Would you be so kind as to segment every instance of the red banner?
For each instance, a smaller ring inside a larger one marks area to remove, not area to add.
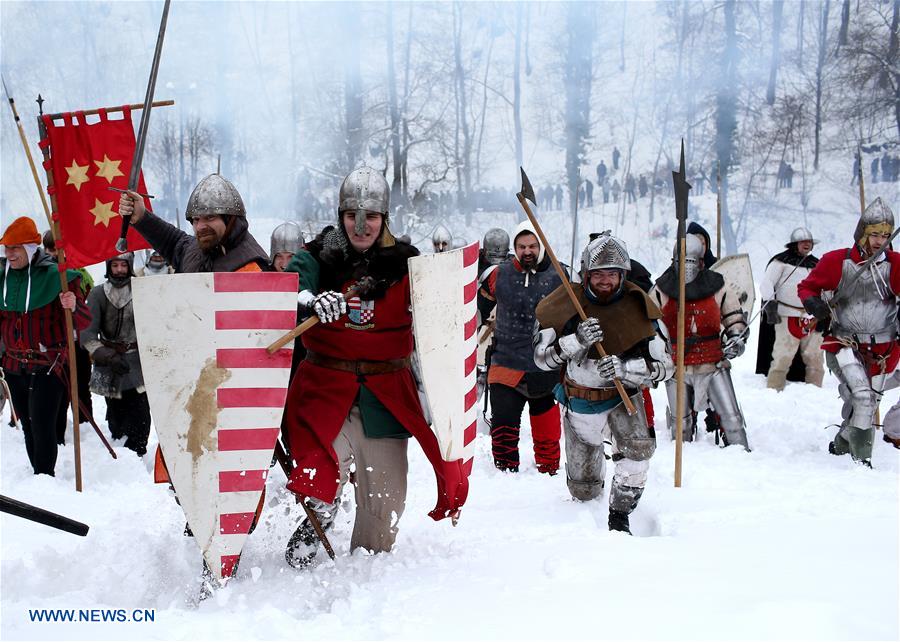
[[[122,119],[110,120],[105,109],[100,111],[100,122],[88,124],[83,112],[66,114],[61,125],[57,125],[47,116],[42,117],[47,130],[47,139],[40,144],[50,146],[50,157],[48,171],[52,171],[54,186],[47,190],[56,196],[56,210],[52,215],[59,223],[61,237],[56,244],[65,250],[67,266],[71,268],[83,267],[104,261],[119,253],[114,249],[121,230],[122,220],[117,211],[120,193],[109,189],[111,187],[126,189],[136,143],[130,109],[125,108]],[[127,238],[129,250],[145,249],[151,246],[131,227]],[[141,175],[138,192],[146,194],[146,186]],[[146,207],[150,209],[150,203],[145,199]]]

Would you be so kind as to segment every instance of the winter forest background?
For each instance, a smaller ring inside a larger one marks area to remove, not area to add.
[[[756,227],[787,218],[789,228],[827,214],[851,215],[858,210],[858,194],[851,184],[853,157],[860,142],[870,200],[876,192],[896,204],[900,127],[900,0],[847,0],[750,2],[677,0],[669,2],[539,3],[480,2],[384,3],[173,2],[156,94],[177,104],[154,112],[145,169],[158,214],[179,220],[192,187],[221,161],[221,172],[240,188],[252,219],[298,219],[310,233],[332,218],[337,185],[347,172],[364,163],[384,170],[392,186],[393,228],[421,243],[440,222],[472,241],[494,223],[478,213],[508,211],[515,223],[519,165],[526,167],[536,191],[561,187],[561,221],[571,220],[579,181],[586,192],[580,208],[601,204],[603,227],[669,238],[671,172],[683,136],[694,197],[715,190],[717,166],[722,168],[723,251],[738,252]],[[162,2],[2,2],[2,68],[34,144],[37,139],[34,99],[40,91],[50,113],[143,100]],[[23,213],[43,218],[11,117],[2,117],[2,215],[7,221]],[[607,167],[607,204],[595,168],[602,159]],[[611,167],[614,146],[622,153],[617,172]],[[559,243],[571,243],[571,234],[559,232]]]

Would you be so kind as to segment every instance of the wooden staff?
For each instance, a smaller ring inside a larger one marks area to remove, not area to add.
[[[122,112],[127,108],[133,111],[144,109],[144,103],[136,103],[123,106],[111,107],[103,109],[108,113],[117,113]],[[165,106],[171,106],[175,104],[175,100],[165,100],[161,101],[155,101],[151,104],[153,108]],[[67,112],[62,112],[48,115],[51,120],[59,120],[67,116]],[[101,108],[87,110],[81,111],[85,116],[100,114]]]
[[[534,201],[534,193],[524,169],[520,168],[522,179],[522,188],[517,197],[536,232],[551,261],[574,308],[582,321],[588,319],[571,286],[568,276],[557,259],[539,224],[531,210],[527,199]],[[634,415],[637,411],[619,378],[613,378],[614,384],[627,410],[629,415]],[[608,355],[600,342],[593,344],[602,359]]]
[[[673,187],[676,203],[678,262],[678,285],[679,289],[676,324],[676,400],[675,441],[674,487],[681,488],[682,481],[683,434],[686,394],[684,376],[684,353],[685,349],[684,332],[686,299],[685,266],[686,244],[686,224],[689,193],[691,186],[686,179],[685,168],[684,142],[682,139],[679,172],[673,172]],[[717,205],[721,184],[717,170]]]
[[[858,165],[857,170],[860,207],[860,212],[861,216],[865,214],[866,204],[863,169],[862,165],[861,148],[858,144],[857,151],[857,159]],[[880,410],[880,399],[876,398],[876,406],[874,420],[875,425],[877,426],[881,424]]]

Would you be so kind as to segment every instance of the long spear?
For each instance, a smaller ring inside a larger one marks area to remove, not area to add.
[[[676,406],[675,429],[675,459],[674,486],[679,489],[682,484],[683,428],[685,409],[684,352],[685,346],[684,338],[686,286],[685,281],[686,229],[688,198],[691,185],[686,181],[685,172],[684,141],[682,140],[679,172],[673,172],[673,184],[676,202],[678,258],[678,280],[679,294],[677,310],[676,337]]]
[[[861,216],[865,214],[866,204],[863,167],[862,166],[861,147],[858,143],[857,150],[857,160],[858,164],[857,168],[860,208],[860,212]],[[876,405],[874,423],[877,425],[881,423],[880,410],[880,402],[876,400]],[[890,240],[885,245],[887,248],[890,244]],[[864,270],[859,270],[857,274],[861,274]],[[896,237],[897,233],[895,230],[893,237]]]
[[[720,163],[717,163],[716,181],[717,185],[716,198],[717,228],[717,244],[716,259],[721,258],[722,217],[721,210],[721,191],[722,187]]]
[[[568,276],[555,255],[527,201],[535,202],[534,192],[529,180],[523,169],[520,166],[522,185],[520,192],[516,195],[528,218],[535,230],[553,265],[572,304],[583,322],[587,317],[572,288]],[[614,384],[627,410],[629,415],[634,415],[636,410],[621,381],[615,377]],[[602,358],[608,356],[600,342],[593,344]]]
[[[129,177],[128,190],[134,192],[138,190],[142,162],[149,126],[150,116],[153,104],[153,100],[168,16],[170,0],[165,0],[159,31],[146,93]],[[123,216],[120,237],[116,244],[116,250],[121,253],[127,251],[127,234],[131,221],[131,216]]]
[[[76,492],[82,492],[81,454],[80,447],[79,401],[77,381],[76,358],[74,339],[74,327],[72,313],[70,309],[64,309],[68,355],[68,362],[71,406],[73,418],[73,439]],[[53,219],[37,171],[13,98],[9,92],[4,79],[0,79],[9,102],[29,164],[54,241],[57,242],[60,286],[62,292],[69,292],[65,268],[65,250],[63,245],[59,243],[59,231],[56,223]]]

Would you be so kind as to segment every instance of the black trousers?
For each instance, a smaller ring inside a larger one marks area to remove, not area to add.
[[[145,454],[150,431],[151,419],[148,399],[145,392],[140,393],[135,389],[122,391],[122,399],[107,398],[107,410],[106,417],[111,434],[115,436],[126,436],[125,447],[141,456]]]
[[[64,384],[56,375],[48,372],[46,367],[31,373],[15,374],[7,372],[6,377],[10,390],[13,405],[21,421],[25,439],[26,451],[35,474],[43,474],[54,475],[58,449],[57,440],[57,428],[61,412],[65,423],[64,402],[67,396]]]

